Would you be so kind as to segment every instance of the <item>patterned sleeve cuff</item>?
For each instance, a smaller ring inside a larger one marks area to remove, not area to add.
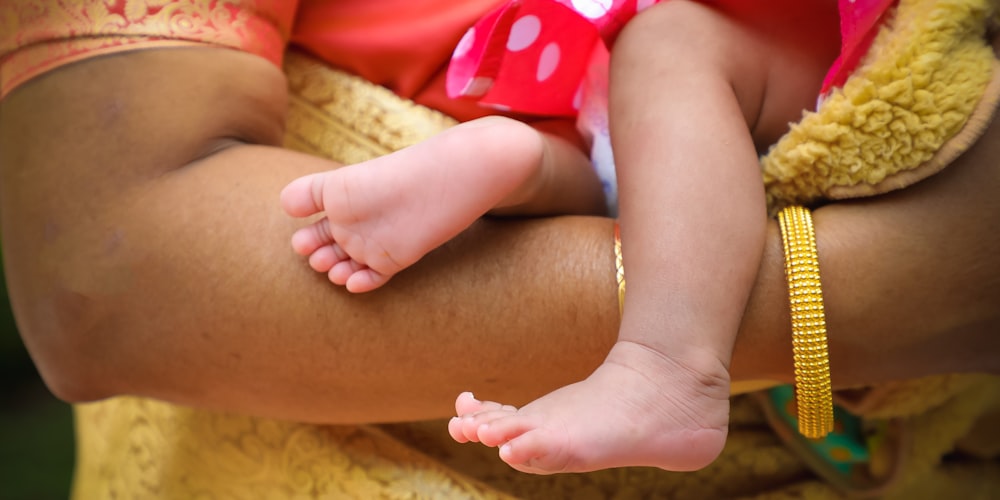
[[[100,1],[76,2],[60,2],[52,0],[7,0],[0,11],[0,98],[30,79],[57,67],[91,57],[142,48],[211,45],[241,50],[261,56],[279,66],[289,36],[297,2],[276,0],[232,0],[227,2],[152,0],[143,0],[113,3]]]

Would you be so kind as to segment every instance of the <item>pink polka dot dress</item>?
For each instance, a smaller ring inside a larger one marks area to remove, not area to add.
[[[484,105],[499,109],[548,116],[576,116],[581,107],[584,79],[596,51],[606,51],[623,26],[638,13],[661,0],[510,0],[484,17],[468,30],[455,50],[447,75],[447,90],[450,97],[472,98]],[[870,44],[883,13],[893,4],[895,0],[839,0],[842,41],[840,57],[832,66],[824,84],[823,92],[844,82]]]

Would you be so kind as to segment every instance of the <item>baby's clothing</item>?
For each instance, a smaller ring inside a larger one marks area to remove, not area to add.
[[[591,159],[604,187],[609,214],[616,215],[617,188],[607,120],[607,75],[608,49],[623,28],[636,14],[662,0],[511,0],[478,21],[465,35],[455,50],[448,70],[446,86],[449,96],[475,99],[481,105],[505,111],[538,115],[576,117],[580,131],[591,146]],[[894,4],[894,0],[839,0],[842,39],[840,56],[832,64],[821,89],[821,95],[844,82],[870,46],[885,11]]]

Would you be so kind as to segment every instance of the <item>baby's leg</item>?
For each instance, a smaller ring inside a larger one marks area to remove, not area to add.
[[[525,124],[505,118],[491,117],[464,123],[426,141],[374,160],[300,178],[289,184],[280,195],[283,206],[290,215],[301,217],[323,212],[325,217],[293,234],[292,245],[298,253],[309,256],[310,265],[318,272],[327,272],[332,282],[346,285],[351,292],[369,291],[382,285],[393,275],[457,234],[492,208],[520,201],[531,194],[540,175],[547,146],[543,135]]]
[[[803,22],[785,12],[782,25],[770,17],[748,18],[718,13],[719,4],[671,0],[650,8],[630,23],[619,37],[611,59],[610,120],[619,184],[619,205],[628,290],[619,338],[603,364],[584,380],[557,390],[519,409],[460,396],[449,429],[453,439],[500,447],[500,457],[517,470],[536,473],[577,472],[620,466],[653,466],[671,470],[692,470],[708,465],[723,448],[728,429],[729,359],[744,308],[759,267],[767,228],[764,194],[750,124],[759,124],[758,115],[770,105],[752,100],[768,96],[790,99],[789,93],[772,93],[769,67],[782,26],[797,29]],[[798,13],[808,20],[812,14],[800,6]],[[789,44],[787,51],[797,52],[803,44]],[[816,76],[817,85],[823,74],[821,67]]]

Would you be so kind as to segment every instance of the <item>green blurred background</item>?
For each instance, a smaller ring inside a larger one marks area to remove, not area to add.
[[[19,337],[10,307],[4,280],[0,280],[0,375],[4,389],[0,393],[0,500],[68,499],[74,460],[74,450],[71,407],[51,396],[42,382]]]

